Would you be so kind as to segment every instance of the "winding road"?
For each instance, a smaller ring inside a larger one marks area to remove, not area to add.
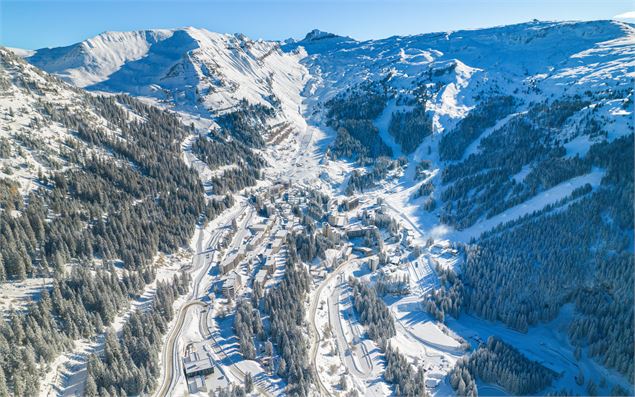
[[[240,380],[245,378],[246,373],[232,361],[231,357],[226,352],[220,345],[215,338],[214,333],[209,326],[209,314],[212,312],[208,308],[200,318],[199,325],[199,331],[204,338],[208,339],[211,343],[211,347],[216,355],[220,357],[224,356],[225,359],[230,362],[229,369],[233,377]],[[273,397],[274,395],[269,391],[270,385],[263,378],[254,378],[254,387],[260,395],[269,396]],[[212,357],[218,368],[227,376],[221,365]]]
[[[339,306],[343,281],[334,288],[332,294],[327,298],[328,302],[329,322],[335,333],[339,354],[342,361],[349,370],[356,376],[363,379],[370,377],[372,370],[372,364],[366,348],[363,343],[360,343],[363,353],[362,358],[351,348],[347,340],[343,322],[345,321],[342,317]],[[355,327],[351,326],[352,330]],[[353,357],[356,356],[357,360]]]
[[[189,309],[194,306],[206,306],[206,304],[198,300],[199,292],[204,277],[207,273],[212,265],[212,261],[206,264],[206,258],[205,251],[209,246],[218,246],[222,232],[222,226],[217,228],[207,242],[205,249],[203,246],[204,232],[203,228],[198,230],[198,236],[196,244],[196,252],[192,259],[192,269],[199,269],[193,284],[193,290],[187,297],[187,302],[178,309],[177,319],[171,328],[162,349],[163,368],[160,386],[154,395],[158,397],[164,397],[170,395],[178,380],[181,374],[181,360],[178,347],[178,340],[183,330],[184,321]],[[224,226],[231,225],[233,219],[237,219],[248,207],[244,205],[224,223]]]
[[[161,397],[168,396],[173,387],[178,375],[174,377],[174,373],[179,371],[181,362],[176,347],[178,339],[182,331],[182,328],[188,311],[191,307],[200,306],[206,306],[203,302],[197,301],[193,301],[185,304],[180,308],[177,320],[170,331],[162,352],[164,367],[162,382],[155,395]]]

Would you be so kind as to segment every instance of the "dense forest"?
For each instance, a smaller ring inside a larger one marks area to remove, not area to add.
[[[369,82],[351,88],[331,99],[325,105],[327,111],[328,125],[338,132],[330,153],[333,158],[348,158],[355,159],[361,164],[372,163],[373,159],[383,156],[392,157],[392,151],[383,141],[379,135],[379,130],[374,126],[373,122],[381,113],[385,107],[387,96],[385,89],[379,82]]]
[[[103,97],[85,95],[84,102],[111,124],[110,129],[119,131],[118,137],[94,125],[65,105],[57,106],[42,101],[39,113],[78,133],[61,148],[61,155],[71,168],[40,175],[38,182],[41,187],[30,193],[25,202],[16,198],[14,184],[7,182],[0,184],[0,279],[9,279],[53,275],[56,281],[27,312],[13,315],[3,329],[3,376],[15,396],[32,395],[39,385],[39,366],[24,363],[44,363],[53,359],[62,351],[71,347],[74,339],[90,337],[102,332],[114,318],[154,277],[152,258],[160,250],[169,253],[187,243],[200,214],[207,212],[198,176],[181,161],[179,141],[189,132],[170,114],[142,104],[125,96]],[[132,109],[143,116],[143,122],[130,121],[125,109]],[[92,258],[102,259],[103,263],[95,275],[85,269],[95,269]],[[119,264],[126,270],[123,278],[115,274],[113,264]],[[29,150],[44,151],[34,136]],[[17,217],[9,215],[14,208],[22,214]],[[113,157],[108,159],[101,150],[106,150]],[[13,332],[21,324],[24,332]],[[68,262],[72,264],[70,272],[66,269]]]
[[[264,308],[269,317],[269,326],[267,333],[280,354],[280,358],[277,370],[278,375],[287,379],[288,385],[287,391],[289,395],[308,396],[315,375],[311,371],[305,339],[305,316],[304,299],[310,288],[310,276],[304,265],[290,260],[286,268],[284,279],[277,288],[269,289],[264,298]]]
[[[78,266],[73,268],[67,277],[56,277],[51,289],[42,291],[39,300],[23,313],[11,312],[6,321],[0,316],[0,367],[3,374],[0,378],[0,390],[8,388],[13,396],[30,396],[38,394],[40,371],[38,364],[52,361],[61,351],[71,348],[74,340],[91,337],[101,332],[112,323],[118,312],[129,305],[129,301],[144,289],[145,283],[150,281],[155,275],[145,272],[145,277],[141,277],[134,271],[120,278],[112,265],[92,272],[85,266]]]
[[[412,111],[404,112],[393,112],[389,127],[389,133],[394,137],[396,142],[400,145],[404,153],[409,154],[415,151],[425,137],[431,135],[433,131],[432,120],[426,112],[425,103],[417,104]]]
[[[385,345],[386,341],[396,334],[394,322],[393,318],[389,310],[377,294],[374,288],[364,284],[353,278],[348,281],[350,282],[352,289],[353,304],[355,309],[359,314],[360,322],[366,326],[369,338],[381,345]]]
[[[442,172],[442,183],[446,186],[441,195],[444,205],[442,209],[441,221],[461,229],[471,226],[481,218],[489,218],[525,201],[541,192],[573,177],[589,173],[592,167],[600,165],[592,157],[567,156],[561,132],[571,116],[589,105],[589,99],[574,96],[561,98],[550,103],[546,101],[531,105],[527,111],[514,115],[504,124],[480,140],[479,151],[458,162],[448,163]],[[511,111],[512,103],[503,97],[501,106],[506,111],[499,113],[501,107],[483,106],[472,116],[488,121],[487,125],[493,125],[495,119]],[[601,127],[591,119],[584,119],[578,134],[593,136],[604,133]],[[472,133],[475,127],[462,127],[463,123],[468,123],[469,115],[451,135],[461,136],[469,144],[481,133]],[[452,140],[445,145],[459,145],[462,139]],[[444,149],[450,152],[456,150],[462,154],[462,149]]]
[[[257,335],[262,341],[265,335],[262,321],[259,310],[255,309],[249,300],[242,300],[237,303],[233,324],[233,328],[239,340],[239,349],[244,358],[252,360],[256,358],[256,349],[254,339]]]
[[[463,307],[464,286],[460,276],[459,276],[450,268],[443,268],[437,265],[435,270],[440,282],[440,288],[435,289],[427,294],[423,304],[426,311],[435,317],[439,321],[444,322],[447,315],[451,315],[456,318],[458,318]]]
[[[508,228],[499,228],[468,249],[466,261],[462,267],[461,277],[464,287],[464,307],[487,319],[501,321],[515,329],[525,331],[531,325],[555,318],[564,304],[574,303],[577,315],[569,327],[570,340],[576,345],[588,348],[588,353],[603,364],[616,370],[633,380],[635,370],[632,352],[634,348],[633,299],[633,253],[629,249],[633,240],[633,134],[610,142],[593,145],[586,157],[594,164],[605,169],[606,174],[598,190],[583,195],[565,205],[563,209],[548,211],[511,223]]]
[[[423,367],[416,368],[408,361],[406,357],[389,344],[384,348],[386,363],[386,367],[384,373],[384,377],[386,381],[394,385],[394,391],[396,396],[413,397],[426,397],[428,394],[425,388],[425,371]]]
[[[466,117],[462,119],[454,129],[444,133],[439,144],[439,153],[442,160],[460,160],[468,146],[480,136],[485,130],[494,126],[497,121],[512,113],[515,104],[514,99],[510,96],[493,96],[479,103]]]
[[[137,395],[152,392],[156,386],[156,380],[160,374],[159,357],[163,336],[168,330],[167,326],[174,314],[172,306],[177,297],[184,294],[188,291],[190,280],[189,274],[184,273],[179,277],[175,276],[171,282],[158,282],[155,295],[148,311],[137,310],[132,313],[123,326],[120,338],[111,330],[106,332],[103,355],[101,357],[94,354],[89,358],[87,369],[88,373],[84,392],[87,397],[102,396],[122,396]]]
[[[21,279],[28,276],[45,275],[61,268],[71,260],[97,257],[109,260],[120,260],[126,269],[139,269],[148,266],[157,249],[169,253],[187,242],[199,215],[205,211],[202,187],[196,174],[181,161],[179,142],[188,132],[173,115],[136,102],[127,96],[103,97],[86,95],[86,102],[120,131],[120,136],[113,136],[102,129],[86,122],[82,115],[64,107],[53,107],[44,102],[41,112],[71,130],[77,131],[78,141],[68,141],[69,147],[62,148],[62,154],[73,167],[68,170],[42,175],[38,182],[43,187],[30,194],[24,206],[16,200],[10,183],[1,184],[0,203],[0,237],[1,275],[7,279]],[[144,122],[129,121],[122,105],[133,108],[144,117]],[[115,158],[110,159],[87,149],[91,147],[107,149]],[[5,210],[13,208],[22,211],[22,216],[14,218]]]
[[[450,375],[450,384],[459,396],[478,396],[476,381],[477,378],[487,383],[496,384],[515,395],[529,395],[537,393],[547,387],[558,376],[555,372],[534,361],[528,359],[512,346],[495,337],[489,337],[486,344],[482,345],[466,358],[462,358],[458,360]]]
[[[212,170],[216,170],[223,166],[232,165],[232,167],[224,170],[207,182],[210,186],[213,194],[218,195],[238,191],[246,187],[255,185],[256,181],[262,177],[260,171],[266,164],[262,157],[253,150],[262,148],[265,143],[261,134],[267,129],[266,121],[275,114],[275,109],[259,105],[253,105],[243,100],[239,102],[237,109],[218,117],[216,121],[220,128],[211,130],[207,135],[197,137],[192,144],[192,152]]]
[[[36,131],[50,123],[70,132],[62,142],[52,145],[36,134],[13,131],[10,144],[6,137],[1,140],[1,157],[19,161],[26,151],[48,168],[39,172],[31,192],[22,198],[16,183],[8,179],[0,179],[0,281],[19,280],[30,277],[53,277],[53,282],[27,310],[0,319],[0,388],[16,396],[37,395],[42,369],[62,352],[72,349],[75,340],[94,337],[103,333],[155,277],[154,256],[160,251],[169,254],[188,244],[197,222],[211,219],[233,204],[232,196],[217,197],[206,203],[198,175],[181,160],[181,143],[191,132],[174,114],[144,104],[125,95],[100,96],[87,94],[35,69],[24,72],[29,66],[6,51],[0,51],[3,68],[0,84],[43,99],[37,99],[29,127]],[[146,311],[134,313],[124,326],[123,340],[108,336],[104,366],[99,356],[91,359],[91,378],[87,385],[90,392],[126,395],[152,390],[157,373],[156,356],[166,324],[172,316],[171,302],[188,288],[189,278],[182,278],[173,284],[158,285],[156,302]],[[240,158],[261,167],[262,160],[248,158],[246,149],[227,140],[207,153],[211,158],[215,149],[222,162]],[[247,141],[247,130],[240,116],[226,116],[221,123],[226,133]],[[47,95],[62,92],[72,97],[72,101],[49,101]],[[236,187],[226,185],[225,191]]]

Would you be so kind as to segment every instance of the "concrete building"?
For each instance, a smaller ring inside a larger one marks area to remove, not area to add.
[[[359,198],[357,197],[355,197],[350,199],[346,202],[346,206],[348,210],[351,210],[356,208],[359,204]]]
[[[206,375],[210,374],[214,372],[214,365],[212,360],[210,356],[206,352],[199,349],[192,349],[183,359],[184,374],[187,378],[196,377],[202,375]],[[204,378],[203,383],[204,385]]]
[[[256,274],[254,278],[254,283],[259,283],[263,287],[268,277],[269,273],[267,269],[267,268],[262,267]]]
[[[188,391],[191,395],[192,394],[200,392],[207,392],[207,388],[206,381],[204,376],[197,376],[188,378],[187,377]]]
[[[376,228],[375,226],[363,226],[359,224],[357,224],[350,226],[346,231],[347,237],[349,238],[353,238],[362,237],[368,232],[373,232],[377,229]]]
[[[222,290],[222,294],[227,298],[235,298],[236,294],[242,287],[242,277],[236,271],[232,271],[223,279]]]
[[[331,213],[329,215],[327,219],[329,224],[334,227],[342,227],[346,226],[347,222],[347,218],[343,215],[339,215]]]
[[[233,251],[228,254],[225,259],[220,265],[220,270],[221,274],[226,274],[235,269],[238,265],[245,257],[245,253],[244,246],[241,246],[241,248]]]
[[[357,253],[359,256],[364,257],[365,257],[369,256],[373,254],[373,250],[370,248],[366,247],[356,246],[357,247],[353,247],[353,252]]]
[[[275,270],[276,264],[276,260],[272,255],[271,257],[271,253],[269,250],[269,255],[264,255],[262,263],[263,263],[262,268],[265,269],[270,275]]]
[[[277,254],[280,250],[283,245],[284,241],[282,238],[275,238],[271,244],[271,253],[273,254]]]

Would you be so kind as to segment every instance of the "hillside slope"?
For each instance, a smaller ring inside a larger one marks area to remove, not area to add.
[[[78,86],[93,90],[128,93],[152,98],[190,112],[205,115],[212,113],[216,114],[234,106],[243,98],[254,104],[275,105],[297,112],[298,95],[307,71],[298,62],[302,52],[290,54],[283,52],[277,42],[253,41],[245,36],[213,33],[206,30],[189,27],[174,30],[154,30],[131,32],[107,32],[85,41],[63,48],[39,50],[27,58],[29,62]]]
[[[94,91],[127,92],[175,109],[192,118],[206,120],[215,127],[192,143],[192,150],[212,171],[212,193],[222,193],[252,185],[265,165],[256,154],[271,150],[280,159],[279,140],[269,138],[270,130],[285,131],[287,123],[309,132],[299,150],[320,150],[319,181],[339,194],[383,200],[394,214],[432,240],[448,240],[463,253],[448,275],[454,282],[451,292],[445,282],[432,294],[414,297],[427,302],[436,318],[459,317],[465,312],[501,324],[524,335],[547,324],[559,323],[555,339],[562,342],[563,356],[576,358],[551,391],[585,393],[604,380],[603,394],[614,384],[632,391],[633,377],[633,133],[635,61],[635,26],[615,21],[569,22],[533,22],[509,26],[362,41],[314,30],[302,40],[285,44],[252,40],[240,35],[222,35],[192,28],[124,33],[108,33],[63,49],[39,50],[27,60],[73,83]],[[238,181],[230,164],[249,169],[247,182],[229,187],[218,181]],[[520,337],[515,346],[530,356],[535,352]],[[226,143],[234,148],[229,156],[215,156]],[[313,130],[319,130],[320,142],[313,142]],[[487,330],[498,327],[488,322]]]

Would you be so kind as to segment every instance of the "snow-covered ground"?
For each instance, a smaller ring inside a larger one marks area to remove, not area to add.
[[[583,186],[589,183],[594,189],[598,187],[605,173],[602,169],[595,169],[588,174],[573,178],[544,191],[529,199],[523,203],[508,209],[488,219],[483,220],[468,228],[458,231],[449,232],[446,237],[455,241],[469,242],[471,238],[476,238],[486,231],[490,230],[496,226],[509,222],[542,209],[551,204],[556,203],[571,195],[574,190]]]
[[[362,196],[362,206],[384,200],[387,210],[410,234],[411,244],[424,247],[422,254],[390,269],[410,276],[410,293],[385,299],[396,322],[397,335],[390,340],[411,362],[425,366],[430,390],[436,397],[453,394],[444,378],[459,357],[465,354],[462,345],[465,339],[474,345],[493,333],[514,345],[529,357],[572,377],[581,367],[587,376],[632,389],[621,377],[585,356],[577,363],[562,329],[573,309],[565,306],[557,319],[520,334],[501,326],[468,316],[448,320],[447,327],[423,312],[421,296],[440,285],[433,266],[455,267],[461,260],[448,249],[455,242],[466,242],[495,227],[561,201],[582,185],[599,186],[605,170],[595,169],[537,194],[528,200],[459,232],[439,222],[440,210],[427,212],[422,209],[424,198],[412,198],[421,183],[432,182],[436,188],[431,197],[440,202],[440,176],[446,164],[439,159],[438,146],[441,136],[473,109],[481,93],[503,93],[520,98],[519,108],[484,131],[465,149],[463,160],[478,152],[481,140],[513,119],[525,115],[528,104],[548,97],[631,88],[635,72],[635,27],[614,20],[579,23],[538,22],[480,30],[439,33],[361,42],[318,32],[305,40],[285,45],[269,41],[253,41],[242,35],[224,35],[193,28],[128,32],[109,32],[69,47],[18,54],[80,87],[109,92],[128,92],[154,104],[176,110],[187,124],[194,123],[196,131],[182,143],[184,161],[206,181],[234,164],[212,171],[190,152],[193,139],[215,125],[213,117],[233,109],[241,100],[264,105],[279,104],[265,137],[276,135],[284,124],[287,133],[274,145],[275,136],[262,152],[269,165],[257,187],[267,186],[278,180],[288,180],[297,186],[312,187],[341,200],[350,174],[357,166],[354,162],[328,159],[324,154],[337,133],[325,124],[323,102],[360,82],[386,77],[386,85],[396,94],[410,92],[425,79],[432,93],[425,104],[433,119],[433,131],[408,158],[407,167]],[[317,328],[307,339],[316,341],[316,375],[330,394],[344,393],[338,388],[341,376],[363,395],[380,396],[392,392],[381,376],[385,362],[378,346],[367,338],[350,305],[350,294],[343,281],[350,275],[372,281],[374,276],[363,261],[353,261],[316,283],[309,301],[316,304],[307,321]],[[223,318],[218,314],[223,303],[215,302],[210,308],[188,307],[176,345],[180,357],[189,345],[202,345],[213,356],[227,381],[240,384],[244,373],[250,371],[271,394],[282,394],[285,381],[264,372],[260,363],[241,359],[232,329],[232,315]],[[238,204],[198,232],[202,240],[192,240],[191,251],[198,252],[198,241],[204,241],[207,257],[189,270],[195,278],[191,299],[204,298],[219,275],[212,270],[225,253],[215,248],[228,233],[225,229],[233,217],[240,226],[230,245],[236,247],[244,243],[245,227],[257,218],[238,193]],[[591,113],[609,125],[608,141],[633,131],[633,114],[618,98],[585,108],[571,119],[560,134],[568,157],[585,155],[590,145],[601,138],[577,134],[580,122]],[[80,341],[75,351],[56,360],[45,385],[66,385],[63,393],[81,390],[81,357],[99,348],[99,341]],[[16,131],[27,131],[33,113],[17,111],[19,107],[36,101],[20,91],[14,96],[0,96],[1,137]],[[24,167],[0,167],[0,174],[19,182],[22,195],[31,190],[39,163],[33,152],[23,153]],[[391,99],[374,123],[382,139],[398,157],[404,153],[388,131],[392,112],[412,109]],[[32,280],[26,285],[16,284],[2,292],[2,304],[19,305],[51,280]],[[45,143],[59,143],[69,135],[53,124],[37,131]],[[171,276],[189,257],[185,256],[162,267],[158,278]],[[432,165],[421,181],[415,177],[416,165],[424,159]],[[284,273],[284,261],[280,261],[267,287],[274,287]],[[172,393],[186,394],[187,385],[180,373]],[[73,105],[73,94],[64,92],[53,100]],[[74,363],[75,367],[63,383],[57,374]],[[501,391],[490,385],[478,385],[484,395]],[[426,244],[430,237],[445,247],[438,251]],[[521,182],[530,170],[527,165],[514,178]],[[586,392],[563,380],[555,385]],[[252,277],[248,270],[238,269],[245,278]],[[397,253],[397,242],[387,249]],[[126,313],[114,325],[120,328]],[[182,308],[185,297],[174,305]]]
[[[587,395],[586,385],[579,386],[573,380],[581,370],[587,380],[592,378],[597,385],[603,377],[609,385],[619,384],[632,393],[633,388],[624,377],[613,370],[607,369],[589,357],[584,349],[579,360],[575,359],[575,349],[569,342],[567,338],[567,328],[574,314],[574,308],[571,303],[562,308],[559,315],[550,322],[530,327],[527,333],[523,333],[511,330],[499,323],[494,323],[469,315],[463,315],[457,320],[452,318],[448,322],[448,326],[475,346],[484,341],[491,335],[497,336],[506,342],[514,346],[530,359],[534,360],[562,375],[552,386],[555,390],[563,388],[579,395]],[[610,389],[601,390],[600,395],[610,395]]]
[[[73,349],[62,354],[52,362],[48,371],[41,384],[41,395],[50,396],[74,396],[82,394],[86,377],[86,365],[91,354],[98,354],[102,351],[105,338],[105,334],[101,334],[91,340],[85,339],[76,341]],[[120,332],[130,314],[134,311],[147,309],[155,294],[157,281],[170,281],[175,275],[179,275],[182,268],[191,262],[193,253],[183,250],[178,253],[169,256],[157,255],[156,262],[158,266],[157,275],[154,281],[146,286],[139,298],[131,301],[128,309],[117,316],[109,327],[116,332]],[[175,302],[175,308],[184,302],[182,297]]]

